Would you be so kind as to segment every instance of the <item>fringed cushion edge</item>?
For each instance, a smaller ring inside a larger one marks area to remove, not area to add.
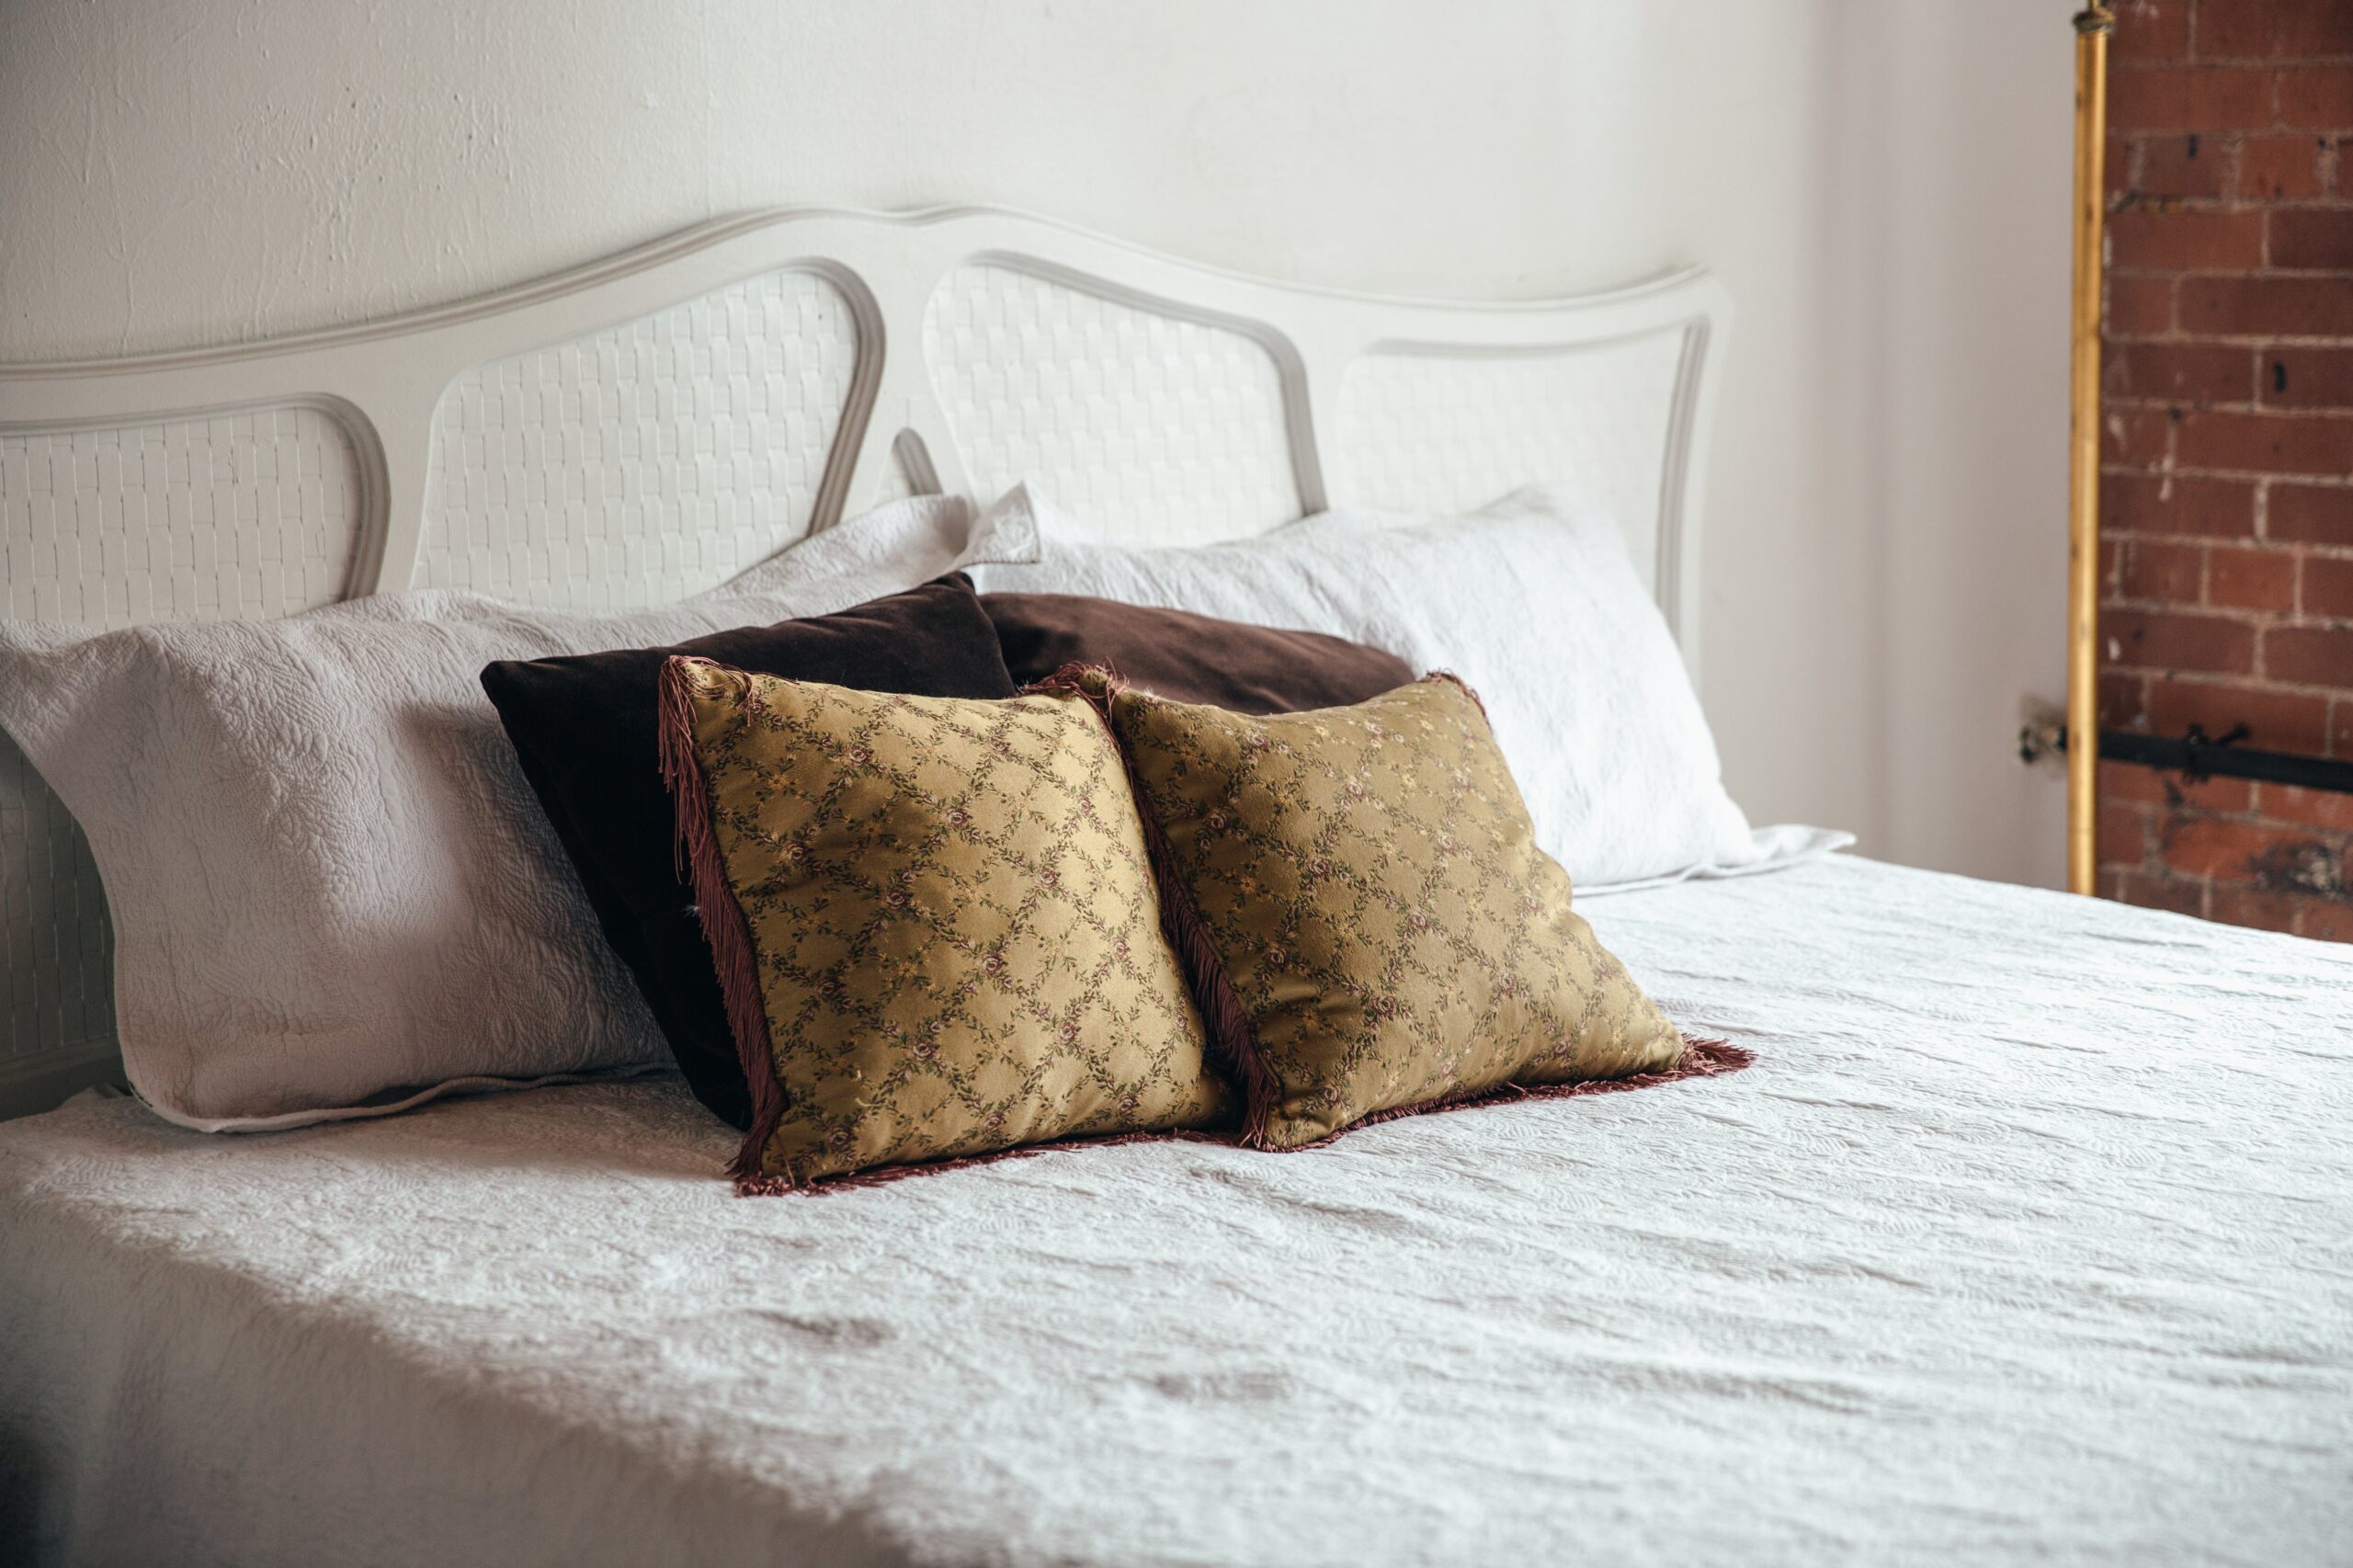
[[[674,796],[678,851],[689,869],[700,922],[710,950],[751,1103],[751,1117],[745,1136],[728,1171],[741,1191],[764,1190],[777,1182],[791,1183],[765,1172],[764,1154],[790,1103],[777,1069],[748,924],[727,880],[714,829],[712,791],[695,746],[693,696],[688,670],[701,665],[735,677],[740,705],[751,703],[751,677],[710,660],[676,655],[665,660],[659,682],[657,726],[662,778]]]

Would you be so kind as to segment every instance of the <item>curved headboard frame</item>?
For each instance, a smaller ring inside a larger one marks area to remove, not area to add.
[[[857,366],[808,521],[813,531],[914,481],[984,502],[924,352],[926,311],[950,271],[995,265],[1154,314],[1238,332],[1265,348],[1278,369],[1299,515],[1338,502],[1393,504],[1324,434],[1350,367],[1370,355],[1463,359],[1561,355],[1674,332],[1681,344],[1656,471],[1657,517],[1622,518],[1688,660],[1697,661],[1699,500],[1713,377],[1730,320],[1722,290],[1698,268],[1581,299],[1507,303],[1415,301],[1264,281],[1168,257],[1051,221],[997,210],[961,207],[899,214],[793,209],[722,220],[531,284],[386,320],[252,344],[101,360],[0,367],[0,434],[132,426],[257,408],[310,407],[328,413],[349,435],[359,464],[361,509],[350,593],[404,587],[418,582],[436,412],[446,392],[469,369],[608,330],[762,275],[803,270],[839,288],[856,322]]]

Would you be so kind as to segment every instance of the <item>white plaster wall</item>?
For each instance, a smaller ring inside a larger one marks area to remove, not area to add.
[[[998,202],[1037,210],[1176,253],[1268,276],[1390,290],[1502,298],[1587,290],[1699,259],[1723,275],[1740,311],[1709,489],[1707,697],[1735,790],[1756,816],[1851,824],[1878,854],[2046,881],[2058,872],[2056,786],[2018,775],[2005,745],[2021,689],[2058,691],[2063,423],[2062,341],[2067,96],[2065,9],[2034,0],[6,0],[0,4],[0,360],[58,358],[216,343],[367,318],[514,283],[723,212],[768,204]]]
[[[2003,880],[2063,884],[2064,805],[2061,773],[2020,767],[2015,746],[2024,699],[2063,700],[2069,229],[2072,177],[2074,7],[2038,0],[1855,6],[1844,37],[1840,187],[1853,193],[1844,261],[1859,374],[1847,395],[1855,439],[1830,446],[1853,478],[1873,579],[1878,842],[1891,858]]]

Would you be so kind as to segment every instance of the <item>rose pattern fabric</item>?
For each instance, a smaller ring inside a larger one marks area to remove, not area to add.
[[[1256,718],[1165,699],[1090,671],[1080,684],[1100,693],[1143,803],[1164,836],[1166,865],[1188,896],[1222,977],[1245,1020],[1257,1072],[1245,1140],[1269,1148],[1314,1143],[1370,1115],[1498,1090],[1668,1071],[1683,1057],[1684,1040],[1572,908],[1569,875],[1536,846],[1529,817],[1475,698],[1452,677],[1432,676],[1351,707]]]
[[[1120,760],[1098,717],[1083,703],[1042,695],[992,701],[868,693],[675,659],[669,672],[690,703],[692,743],[726,891],[741,913],[781,1105],[769,1128],[755,1127],[760,1174],[799,1186],[891,1163],[956,1159],[1054,1139],[1211,1127],[1232,1121],[1233,1092],[1204,1063],[1205,1035],[1180,965],[1164,936],[1142,831]]]

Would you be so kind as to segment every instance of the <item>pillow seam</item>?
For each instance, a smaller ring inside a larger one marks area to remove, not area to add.
[[[1024,689],[1028,693],[1077,698],[1101,723],[1127,778],[1159,897],[1163,929],[1182,963],[1212,1051],[1243,1093],[1244,1122],[1235,1138],[1244,1146],[1263,1149],[1278,1083],[1257,1045],[1249,1018],[1188,890],[1176,868],[1174,853],[1153,810],[1131,753],[1111,719],[1110,704],[1132,684],[1108,665],[1073,662]]]

